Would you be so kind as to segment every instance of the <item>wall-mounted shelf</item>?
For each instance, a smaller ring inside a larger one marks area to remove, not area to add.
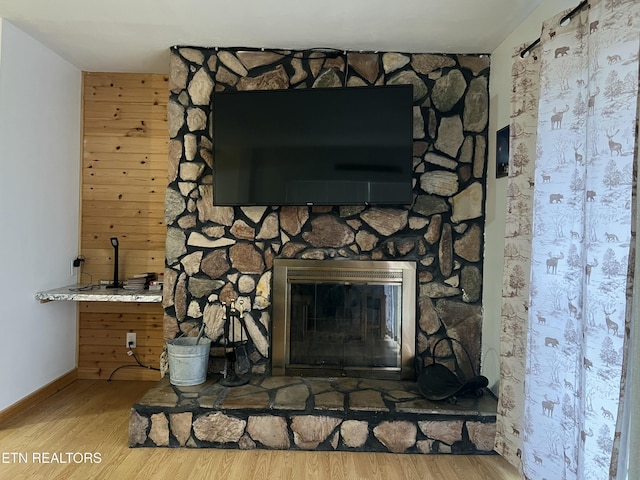
[[[96,286],[91,289],[79,289],[80,285],[71,285],[46,291],[36,292],[35,297],[41,303],[46,303],[52,301],[88,301],[111,302],[119,302],[158,303],[162,301],[162,291],[134,290],[128,290],[120,288],[116,289],[108,289],[103,286]]]

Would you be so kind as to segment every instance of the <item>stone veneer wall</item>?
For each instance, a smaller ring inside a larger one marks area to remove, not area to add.
[[[170,56],[170,96],[168,104],[169,148],[169,182],[166,194],[165,215],[167,230],[164,300],[164,335],[167,340],[181,334],[195,335],[204,320],[207,335],[218,343],[224,330],[220,302],[239,297],[252,309],[246,316],[252,374],[269,374],[271,279],[273,258],[407,260],[417,262],[416,348],[417,366],[430,361],[431,346],[445,334],[459,339],[471,354],[475,367],[479,369],[481,336],[481,296],[488,110],[488,80],[490,60],[488,56],[302,51],[277,51],[173,47]],[[215,207],[212,202],[213,145],[210,104],[213,91],[238,90],[335,87],[346,86],[413,84],[414,98],[414,201],[412,205],[385,206]]]

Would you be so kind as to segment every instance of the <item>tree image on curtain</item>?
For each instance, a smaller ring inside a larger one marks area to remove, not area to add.
[[[527,479],[607,479],[614,450],[622,368],[626,343],[628,269],[631,241],[632,196],[637,120],[640,1],[594,1],[564,25],[559,24],[566,11],[544,23],[540,42],[527,59],[514,55],[510,158],[502,313],[501,379],[496,444],[496,450],[521,469]]]

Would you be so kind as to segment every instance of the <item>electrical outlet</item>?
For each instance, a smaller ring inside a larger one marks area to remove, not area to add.
[[[128,332],[126,336],[126,347],[129,348],[136,348],[136,333],[130,332]]]
[[[80,267],[82,263],[85,259],[83,258],[85,257],[77,256],[72,262],[70,270],[70,275],[72,276],[76,274],[76,270],[75,269]]]

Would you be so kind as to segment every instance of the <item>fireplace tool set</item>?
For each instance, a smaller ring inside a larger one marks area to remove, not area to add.
[[[222,302],[223,311],[225,344],[225,366],[220,384],[231,387],[244,385],[249,381],[247,377],[241,376],[249,370],[249,362],[247,348],[247,338],[245,337],[244,308],[242,298],[236,303],[233,299],[228,306],[226,302]]]

